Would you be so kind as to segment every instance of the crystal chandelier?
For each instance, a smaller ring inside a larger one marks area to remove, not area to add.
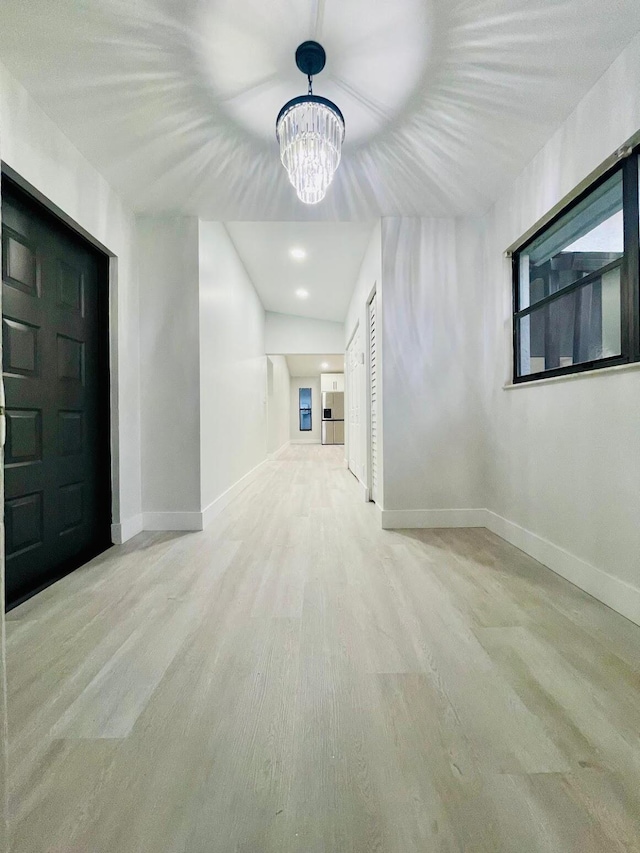
[[[308,94],[292,99],[283,106],[278,115],[276,123],[276,134],[280,147],[281,160],[287,171],[291,183],[295,188],[299,199],[306,204],[316,204],[323,199],[341,160],[341,149],[345,133],[345,122],[340,109],[327,99],[314,95],[312,89],[312,77],[321,72],[325,65],[326,55],[321,45],[313,41],[307,41],[300,45],[296,52],[296,65],[308,78]]]

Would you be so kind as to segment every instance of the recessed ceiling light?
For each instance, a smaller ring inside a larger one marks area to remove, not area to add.
[[[329,364],[325,362],[324,361],[321,365],[321,369],[325,369],[325,370],[329,368]]]
[[[309,295],[308,291],[302,288],[300,288],[295,291],[296,296],[301,299],[307,299]]]
[[[289,253],[292,258],[296,260],[304,260],[307,256],[307,252],[302,248],[297,247],[291,249]]]

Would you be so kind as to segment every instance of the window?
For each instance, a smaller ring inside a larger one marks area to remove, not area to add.
[[[638,341],[639,315],[638,294],[639,260],[638,166],[637,153],[628,157],[524,244],[513,256],[514,298],[514,382],[593,369],[640,360]]]
[[[299,427],[300,431],[312,431],[312,388],[299,388]]]

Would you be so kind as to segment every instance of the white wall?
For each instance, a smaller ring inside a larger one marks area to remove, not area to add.
[[[503,389],[511,377],[511,269],[503,251],[640,128],[640,39],[638,35],[488,215],[481,221],[386,219],[382,222],[382,292],[384,504],[384,526],[486,525],[635,621],[640,622],[640,429],[640,368],[634,367]],[[348,341],[358,320],[364,322],[362,287],[370,290],[367,279],[357,287],[344,328]]]
[[[278,355],[267,356],[267,387],[268,391],[267,404],[268,430],[267,447],[268,453],[274,454],[290,441],[290,420],[291,400],[290,377],[286,357]]]
[[[264,308],[222,223],[198,221],[195,217],[139,217],[141,322],[140,339],[142,369],[143,517],[145,530],[196,530],[206,526],[242,484],[243,479],[267,458],[266,367],[264,344]]]
[[[316,377],[292,377],[290,383],[290,438],[293,443],[321,443],[321,425],[322,421],[320,379],[317,375]],[[299,388],[312,388],[312,431],[299,431]]]
[[[640,624],[640,429],[640,368],[634,367],[502,389],[511,378],[511,269],[503,251],[640,128],[640,40],[637,36],[483,221],[388,219],[382,221],[382,292],[384,505],[384,526],[486,525]],[[362,293],[357,287],[344,327],[348,341],[358,320],[364,322]]]
[[[193,217],[138,217],[138,230],[140,261],[140,323],[142,458],[142,498],[145,529],[192,529],[193,519],[200,511],[200,410],[198,220]]]
[[[344,327],[342,323],[307,318],[271,312],[267,312],[265,335],[266,352],[287,355],[319,354],[338,353],[344,351]]]
[[[407,219],[393,218],[382,221],[383,395],[384,511],[413,511],[395,517],[398,523],[430,523],[435,517],[444,524],[473,523],[476,517],[459,511],[484,507],[481,470],[480,382],[482,353],[481,307],[478,276],[470,276],[458,259],[458,245],[475,247],[477,259],[482,263],[482,243],[472,230],[451,220]]]
[[[362,334],[362,342],[365,353],[368,349],[368,311],[367,307],[374,285],[379,295],[378,304],[378,329],[382,328],[382,248],[381,244],[382,234],[381,223],[379,220],[373,229],[369,243],[363,259],[345,321],[343,349],[346,349],[359,323]],[[362,482],[365,488],[369,487],[370,467],[368,403],[368,375],[361,389],[360,411],[362,414],[359,433],[356,437],[350,434],[348,413],[350,405],[347,382],[345,382],[345,458],[349,459],[349,442],[357,441],[361,444],[359,457],[365,461]],[[383,350],[382,334],[379,334],[378,375],[380,400],[382,400],[383,388],[382,366],[384,357]],[[383,465],[382,453],[380,449],[379,458],[380,477],[378,503],[382,506],[384,502]],[[383,424],[379,423],[379,442],[383,441]],[[369,368],[365,358],[365,374]]]
[[[98,172],[93,168],[35,102],[23,87],[0,65],[0,158],[56,208],[67,219],[104,246],[117,260],[112,260],[110,290],[112,413],[112,472],[114,536],[126,538],[141,529],[140,379],[139,370],[138,288],[135,249],[135,227],[133,215]]]
[[[106,182],[50,120],[22,86],[0,65],[0,159],[61,216],[98,242],[117,259],[111,261],[110,284],[112,451],[112,533],[116,542],[141,530],[141,480],[139,404],[138,287],[135,253],[135,230],[133,216]],[[6,771],[7,741],[4,611],[3,605],[0,609],[0,849],[7,849]],[[0,558],[0,603],[4,601],[4,560]],[[0,540],[0,552],[4,554],[4,543]]]
[[[511,290],[510,263],[503,258],[504,250],[640,128],[640,36],[636,37],[486,217],[485,319],[486,323],[485,393],[486,437],[494,472],[486,482],[488,508],[512,525],[493,519],[497,529],[612,606],[640,623],[640,390],[640,370],[632,369],[582,375],[553,382],[525,384],[505,391],[502,384],[511,379]]]
[[[223,223],[201,221],[199,227],[200,299],[201,493],[202,512],[210,515],[217,500],[241,479],[267,458],[266,384],[266,366],[264,340],[264,309]]]

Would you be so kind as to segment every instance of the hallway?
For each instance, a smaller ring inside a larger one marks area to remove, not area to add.
[[[640,629],[485,530],[385,531],[344,465],[342,447],[290,446],[203,533],[143,535],[112,549],[7,615],[11,783],[15,853],[231,853],[372,853],[542,851],[580,853],[640,850]]]

